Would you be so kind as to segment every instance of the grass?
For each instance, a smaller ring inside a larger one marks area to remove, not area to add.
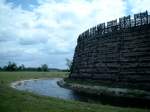
[[[139,84],[137,83],[133,84],[135,83],[129,83],[129,82],[127,83],[123,82],[119,82],[119,85],[117,81],[108,81],[104,80],[106,81],[99,80],[85,79],[71,79],[65,78],[65,82],[69,83],[80,84],[92,86],[96,86],[94,85],[99,86],[105,86],[115,88],[123,88],[134,89],[138,89],[150,91],[149,87],[147,88],[143,87],[143,86],[140,82]]]
[[[44,78],[59,77],[67,77],[67,74],[69,73],[65,72],[0,72],[0,83],[2,84],[3,83],[8,84],[10,82],[18,80],[29,79],[34,78],[35,79],[40,78]]]
[[[64,100],[56,98],[49,97],[43,96],[38,95],[26,92],[19,91],[11,88],[9,86],[10,83],[14,81],[19,80],[35,78],[41,78],[60,77],[65,77],[67,76],[65,72],[0,72],[0,112],[150,112],[150,110],[146,109],[126,108],[110,106],[108,105],[94,104],[76,101],[68,100]]]
[[[145,104],[147,99],[147,102],[150,96],[150,92],[148,91],[137,89],[125,88],[124,86],[123,88],[109,85],[107,84],[94,82],[95,81],[85,80],[81,80],[77,79],[79,80],[65,78],[64,81],[61,81],[58,83],[60,86],[70,88],[80,92],[92,95],[100,96],[102,95],[114,97],[120,98],[118,97],[126,98],[127,101],[128,98],[139,99],[136,101],[140,101],[140,99],[145,99]],[[144,107],[150,107],[146,104],[143,105]],[[138,102],[139,106],[142,106],[142,105],[140,105]]]

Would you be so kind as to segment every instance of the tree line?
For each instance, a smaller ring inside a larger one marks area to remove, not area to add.
[[[65,69],[50,68],[49,68],[47,64],[42,64],[41,66],[37,67],[25,67],[25,65],[24,64],[18,65],[14,62],[9,61],[8,64],[2,67],[0,67],[0,71],[59,71],[66,72],[70,72],[72,68],[72,60],[71,60],[67,58],[66,59],[66,64],[67,68]]]
[[[0,71],[49,71],[48,65],[46,64],[44,64],[38,67],[25,67],[25,65],[24,64],[18,65],[14,62],[8,62],[8,64],[2,67],[0,67]]]

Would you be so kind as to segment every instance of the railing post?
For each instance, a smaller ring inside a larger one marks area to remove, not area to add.
[[[149,20],[148,15],[148,11],[146,9],[146,16],[147,14],[146,19],[146,24],[148,24],[148,18]]]

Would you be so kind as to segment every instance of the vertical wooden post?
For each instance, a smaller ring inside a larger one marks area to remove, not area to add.
[[[148,11],[146,9],[146,24],[148,24]]]

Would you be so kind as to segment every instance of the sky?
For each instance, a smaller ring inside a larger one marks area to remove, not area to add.
[[[150,0],[0,0],[0,66],[8,65],[7,64],[9,61],[16,62],[18,65],[23,64],[28,67],[36,67],[42,64],[47,64],[51,68],[59,68],[63,69],[66,68],[66,58],[72,60],[78,36],[78,35],[89,28],[101,23],[116,19],[123,16],[132,15],[136,13],[142,12],[147,10],[150,11],[149,3],[150,5]]]

